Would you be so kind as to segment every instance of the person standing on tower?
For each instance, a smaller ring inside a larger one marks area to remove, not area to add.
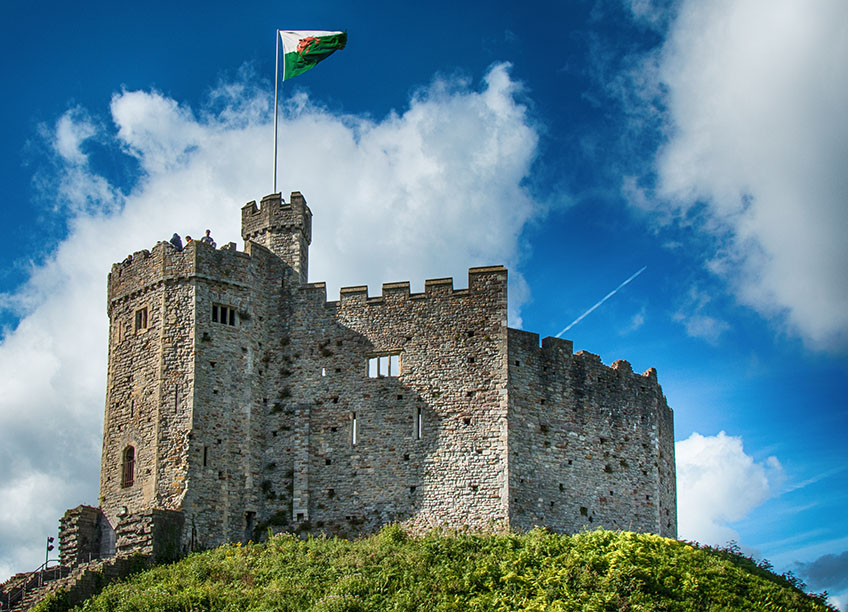
[[[214,248],[216,248],[217,244],[211,236],[211,230],[206,228],[205,235],[202,239],[201,237],[201,242],[208,244]]]

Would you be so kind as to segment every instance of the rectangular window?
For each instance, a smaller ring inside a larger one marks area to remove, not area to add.
[[[352,412],[351,429],[351,443],[354,447],[357,443],[358,425],[356,412]]]
[[[422,408],[419,406],[417,409],[415,424],[415,439],[420,440],[422,436],[423,415]]]
[[[227,306],[216,304],[212,304],[212,322],[220,323],[225,325],[236,326],[236,312],[234,308]]]
[[[143,307],[143,308],[136,310],[134,316],[134,331],[138,332],[138,331],[146,329],[148,325],[148,312],[147,307]]]
[[[389,377],[396,377],[400,375],[399,354],[392,354],[369,358],[368,363],[368,374],[370,378]]]

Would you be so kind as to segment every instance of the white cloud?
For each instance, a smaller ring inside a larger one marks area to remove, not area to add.
[[[0,344],[0,479],[0,572],[27,570],[41,563],[43,536],[54,532],[62,511],[80,503],[97,504],[101,423],[105,387],[107,322],[104,302],[106,275],[111,264],[176,232],[198,236],[209,226],[219,244],[240,240],[240,207],[271,191],[272,135],[268,97],[248,83],[224,84],[213,92],[209,109],[193,110],[156,92],[122,92],[112,97],[111,110],[115,133],[76,108],[59,119],[51,135],[60,166],[47,194],[68,219],[69,235],[32,271],[28,283],[13,294],[0,296],[2,307],[14,309],[22,318],[16,330],[8,331]],[[456,286],[465,286],[468,266],[505,263],[511,268],[511,324],[528,289],[514,268],[520,257],[517,239],[525,223],[540,210],[521,183],[528,177],[537,149],[538,133],[517,97],[521,86],[510,77],[508,65],[492,66],[480,88],[462,80],[439,78],[417,93],[406,110],[380,120],[329,113],[303,95],[295,95],[281,114],[279,184],[284,191],[302,190],[315,216],[309,278],[327,281],[330,300],[337,298],[340,285],[368,284],[379,295],[381,282],[409,279],[421,291],[424,279],[454,275]],[[84,152],[86,138],[96,138],[99,145],[119,148],[138,161],[142,175],[128,193],[96,173]]]
[[[81,108],[77,107],[65,113],[56,124],[54,144],[55,150],[63,160],[71,164],[81,164],[87,162],[87,156],[81,151],[81,144],[96,134],[96,128]]]
[[[711,295],[695,286],[691,286],[683,299],[682,305],[672,316],[673,320],[684,325],[688,336],[702,339],[712,344],[717,344],[719,337],[731,327],[727,322],[708,313],[712,312],[716,309],[711,305],[712,299]]]
[[[644,325],[646,318],[646,307],[643,306],[640,311],[636,313],[632,316],[629,324],[624,329],[619,332],[622,334],[627,334],[636,331]]]
[[[848,611],[848,590],[839,594],[833,594],[828,596],[828,602],[839,610],[844,612]]]
[[[715,436],[703,436],[694,432],[688,439],[675,443],[677,473],[679,535],[682,538],[712,545],[723,545],[740,537],[729,525],[743,518],[754,508],[776,494],[784,475],[781,465],[775,457],[769,457],[763,462],[757,462],[744,451],[741,437],[727,436],[723,431]]]
[[[848,54],[848,4],[840,0],[816,0],[804,3],[787,0],[683,0],[658,59],[656,77],[663,86],[669,138],[655,160],[658,179],[655,194],[640,193],[631,179],[623,187],[634,203],[689,222],[697,211],[702,228],[718,237],[724,246],[714,257],[709,268],[729,281],[740,302],[780,322],[816,349],[844,350],[848,345],[848,242],[843,235],[848,223],[848,119],[844,110],[848,104],[848,74],[843,63]],[[651,3],[634,2],[635,9]]]

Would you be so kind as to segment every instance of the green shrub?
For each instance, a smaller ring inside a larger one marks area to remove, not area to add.
[[[421,538],[412,538],[398,525],[387,525],[375,536],[353,541],[323,537],[305,539],[289,534],[272,536],[265,544],[229,545],[190,556],[175,565],[161,566],[109,587],[78,609],[86,611],[166,612],[255,610],[332,612],[409,611],[546,611],[553,612],[625,610],[632,612],[675,611],[833,611],[820,598],[804,594],[788,580],[732,550],[714,550],[653,535],[598,530],[565,537],[538,530],[522,535],[446,534],[435,532]],[[44,608],[46,612],[63,608]]]

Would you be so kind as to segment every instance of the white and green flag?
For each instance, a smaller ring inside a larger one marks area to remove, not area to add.
[[[337,50],[345,47],[347,40],[347,33],[339,31],[281,31],[279,31],[283,47],[283,80],[302,74],[330,55]]]

